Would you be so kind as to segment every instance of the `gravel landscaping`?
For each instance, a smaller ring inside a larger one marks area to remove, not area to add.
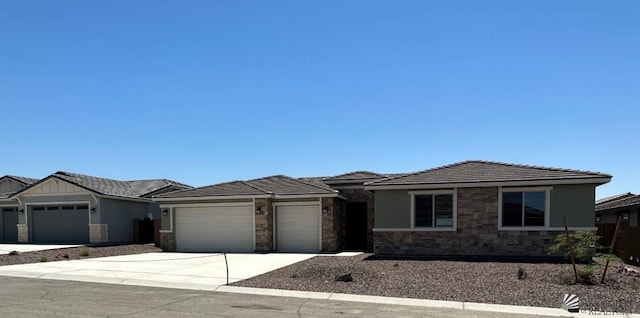
[[[624,266],[617,262],[612,262],[607,272],[607,279],[603,285],[599,283],[604,266],[600,262],[593,265],[595,277],[594,285],[574,284],[572,264],[449,261],[435,260],[377,260],[369,254],[350,257],[320,256],[252,278],[232,284],[238,286],[341,293],[427,299],[560,308],[565,293],[577,294],[580,298],[581,310],[592,310],[640,313],[640,274],[623,270]],[[584,269],[585,265],[578,265],[579,270]],[[637,268],[626,266],[632,270]],[[347,281],[336,280],[340,278]]]
[[[130,244],[128,245],[78,247],[58,249],[39,251],[0,255],[0,266],[53,261],[58,261],[93,258],[100,257],[135,254],[154,252],[160,252],[161,249],[151,244]]]

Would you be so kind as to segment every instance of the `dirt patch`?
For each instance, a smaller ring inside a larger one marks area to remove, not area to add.
[[[366,255],[347,257],[320,256],[252,278],[232,284],[238,286],[355,294],[486,303],[559,308],[561,307],[564,294],[577,294],[580,298],[581,308],[622,312],[640,312],[640,278],[617,269],[617,263],[609,267],[605,284],[599,283],[603,267],[600,263],[593,265],[594,285],[573,284],[573,273],[571,264],[479,262],[425,260],[373,260]],[[346,282],[335,279],[343,274],[350,274],[354,281]],[[585,265],[578,265],[579,270],[584,270]]]
[[[129,244],[127,245],[108,246],[82,247],[78,247],[19,253],[12,255],[6,254],[0,256],[0,266],[7,265],[24,264],[31,263],[83,259],[111,256],[136,254],[154,252],[159,252],[162,250],[152,245]]]

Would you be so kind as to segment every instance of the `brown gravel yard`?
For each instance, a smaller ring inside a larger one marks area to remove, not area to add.
[[[272,272],[232,284],[238,286],[384,296],[427,299],[560,308],[565,293],[577,294],[580,298],[581,309],[592,310],[640,313],[640,275],[621,271],[618,262],[609,267],[605,284],[598,284],[604,265],[594,264],[597,283],[593,285],[585,285],[566,283],[574,277],[571,264],[476,262],[429,260],[377,260],[370,258],[370,253],[351,257],[319,256]],[[336,281],[336,277],[350,272],[353,282]],[[526,278],[519,280],[518,273],[521,267],[526,274]],[[577,265],[580,270],[585,265]]]
[[[39,251],[19,253],[16,255],[5,254],[0,256],[0,266],[41,262],[46,261],[60,261],[78,259],[83,259],[101,257],[123,255],[136,254],[152,252],[159,252],[162,250],[152,245],[130,244],[128,245],[106,246],[84,247],[85,246],[78,247]]]

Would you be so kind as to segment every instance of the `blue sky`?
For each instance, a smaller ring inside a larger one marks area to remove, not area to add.
[[[333,175],[356,170],[367,170],[385,173],[416,171],[461,161],[475,159],[599,171],[614,175],[612,182],[598,188],[598,198],[623,192],[640,192],[639,146],[640,124],[640,1],[119,1],[0,1],[0,106],[2,110],[0,174],[43,177],[60,170],[118,179],[168,178],[197,186],[284,173],[293,177]]]

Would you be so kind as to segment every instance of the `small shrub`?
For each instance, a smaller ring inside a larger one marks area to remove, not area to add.
[[[592,266],[588,265],[583,267],[583,268],[578,270],[578,275],[580,283],[584,285],[592,285],[596,284],[596,278],[594,273],[594,269]]]
[[[564,275],[559,275],[558,278],[561,284],[566,285],[570,285],[575,284],[575,278],[573,275],[563,274]]]
[[[79,255],[83,257],[89,256],[90,254],[89,250],[87,249],[83,249],[79,251]]]
[[[518,270],[518,274],[517,272],[518,278],[519,280],[523,280],[527,278],[528,275],[527,274],[525,270],[521,267]]]
[[[41,256],[43,257],[38,258],[38,262],[48,262],[48,258],[45,256]]]
[[[597,253],[599,236],[595,233],[590,231],[578,231],[569,234],[571,240],[576,261],[582,263],[591,263],[593,258]],[[554,244],[549,249],[549,255],[564,255],[569,258],[569,252],[566,240],[566,234],[560,234],[555,237]]]
[[[394,263],[393,266],[393,267],[397,267],[395,268],[399,267],[399,264],[398,263]]]

